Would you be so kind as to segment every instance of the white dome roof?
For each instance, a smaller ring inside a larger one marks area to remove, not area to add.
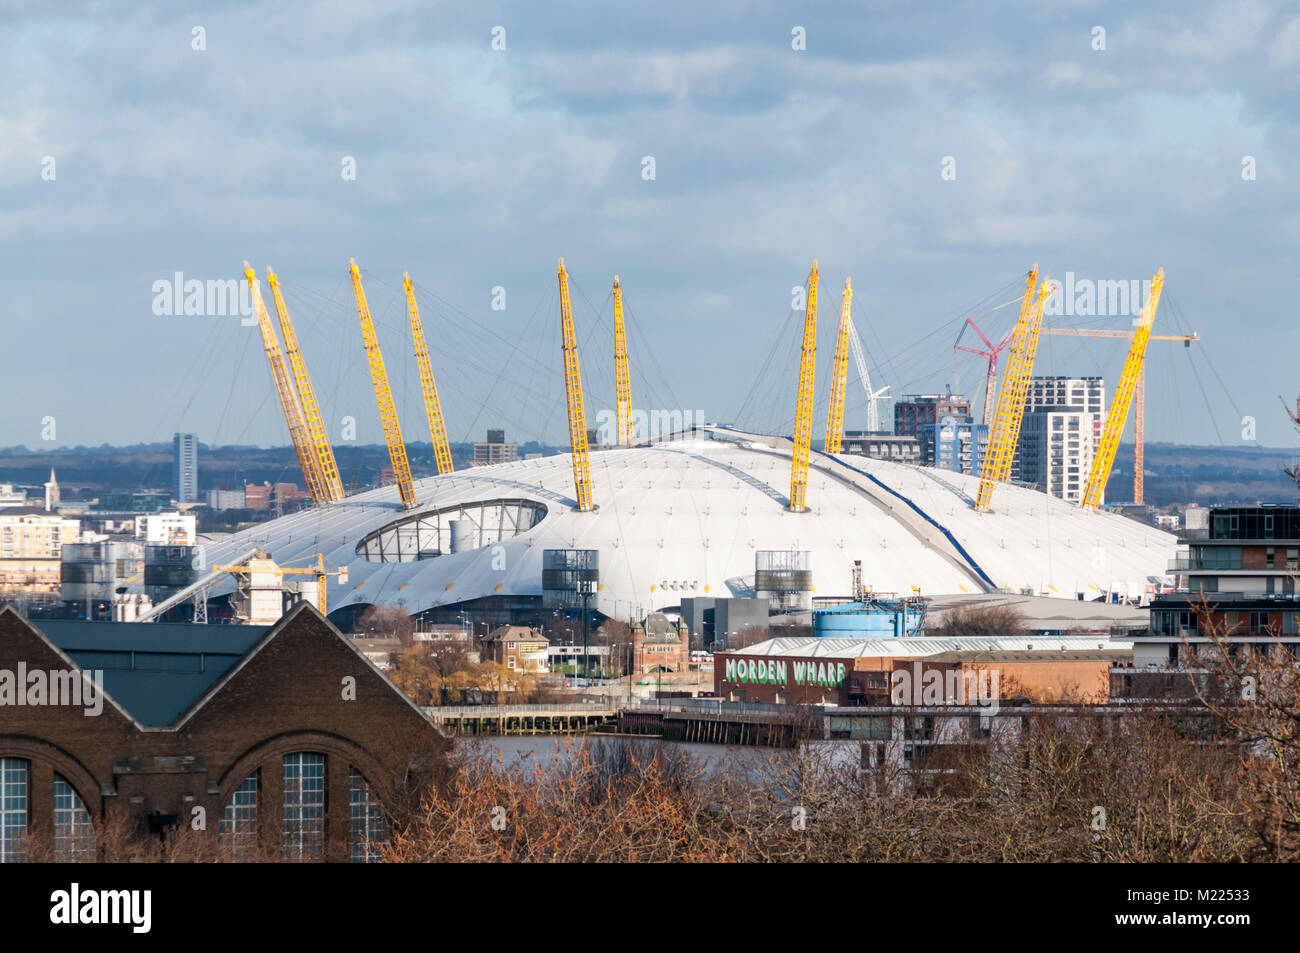
[[[979,480],[956,473],[853,456],[813,453],[805,513],[789,513],[790,441],[713,428],[651,446],[591,452],[594,512],[576,512],[569,454],[478,468],[416,481],[417,509],[403,512],[393,485],[261,524],[205,548],[208,566],[262,545],[278,563],[301,565],[320,552],[335,565],[349,565],[349,583],[330,587],[330,611],[354,604],[400,605],[412,612],[498,594],[541,595],[543,549],[599,549],[601,589],[592,606],[620,619],[679,603],[683,597],[751,594],[757,550],[810,550],[814,584],[821,595],[850,595],[852,561],[861,559],[865,585],[880,592],[958,593],[1002,588],[1070,598],[1118,590],[1136,597],[1176,553],[1175,536],[1119,515],[1086,511],[1036,491],[1003,484],[996,489],[991,512],[979,514],[971,508]],[[405,562],[372,562],[356,552],[361,539],[389,524],[468,503],[494,500],[528,508],[536,522],[519,534],[474,549]],[[212,591],[227,591],[225,580]]]

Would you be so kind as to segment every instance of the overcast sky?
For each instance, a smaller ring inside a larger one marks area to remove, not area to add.
[[[790,308],[815,256],[822,271],[817,437],[821,438],[829,361],[845,275],[853,276],[855,315],[876,384],[897,395],[946,387],[982,392],[982,359],[953,356],[960,319],[1015,299],[1031,262],[1057,278],[1134,281],[1167,271],[1156,333],[1199,332],[1199,345],[1153,342],[1149,366],[1147,439],[1238,445],[1253,416],[1261,444],[1296,444],[1277,397],[1300,391],[1291,285],[1299,230],[1300,7],[1293,3],[1152,4],[980,3],[954,8],[912,3],[432,3],[396,0],[200,4],[0,1],[0,274],[4,274],[0,445],[53,446],[169,440],[174,430],[196,431],[203,442],[287,443],[257,330],[236,317],[156,315],[156,282],[240,278],[243,259],[281,274],[328,427],[337,443],[351,417],[360,442],[382,440],[346,273],[349,256],[362,266],[408,440],[429,439],[399,289],[404,270],[416,280],[452,440],[480,439],[486,426],[505,426],[510,439],[564,440],[555,267],[562,254],[573,276],[590,424],[613,403],[609,283],[619,273],[631,317],[634,404],[789,432],[801,314]],[[1124,344],[1045,337],[1038,372],[1118,378]],[[1052,317],[1063,327],[1131,328],[1129,315]],[[996,341],[1013,323],[1014,305],[976,318]],[[850,373],[848,428],[865,426],[863,391]],[[505,310],[493,310],[493,288],[505,289]]]

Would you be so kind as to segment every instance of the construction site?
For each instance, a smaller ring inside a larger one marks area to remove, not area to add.
[[[633,404],[633,370],[640,360],[658,369],[656,356],[631,349],[623,288],[617,275],[598,320],[609,335],[611,427],[592,430],[569,272],[561,258],[555,273],[554,311],[539,320],[558,347],[569,452],[455,469],[417,287],[406,273],[395,296],[402,304],[434,466],[427,475],[414,475],[392,381],[405,379],[405,362],[390,376],[359,267],[351,260],[347,274],[369,380],[391,467],[389,484],[347,493],[278,274],[267,268],[271,309],[251,264],[244,271],[273,388],[312,505],[185,552],[191,571],[180,584],[133,613],[134,618],[269,623],[297,600],[309,601],[346,629],[370,606],[397,608],[427,623],[531,624],[584,606],[598,617],[634,622],[655,611],[681,612],[684,600],[765,599],[772,614],[807,623],[814,607],[997,593],[1139,606],[1170,583],[1164,569],[1178,548],[1174,534],[1114,512],[1104,497],[1127,422],[1134,419],[1133,503],[1142,503],[1147,350],[1151,341],[1194,343],[1198,334],[1152,334],[1165,277],[1157,270],[1132,330],[1044,327],[1044,314],[1061,285],[1030,267],[1014,296],[961,318],[952,354],[975,356],[983,369],[981,417],[954,391],[895,400],[892,431],[882,410],[891,387],[874,385],[854,313],[852,280],[845,277],[825,388],[817,387],[820,274],[815,260],[802,288],[802,315],[792,315],[732,424],[698,420],[665,432],[644,426],[668,403],[656,392],[652,411]],[[1101,374],[1075,380],[1034,374],[1041,340],[1109,338],[1128,346],[1108,402]],[[1015,323],[1000,336],[980,328],[1011,307]],[[779,407],[766,417],[794,423],[758,428],[764,401]],[[1034,457],[1056,476],[1031,479]],[[891,358],[876,354],[877,379]],[[878,449],[911,445],[904,457]],[[845,429],[851,417],[864,420],[864,430]],[[862,391],[849,387],[851,362]]]

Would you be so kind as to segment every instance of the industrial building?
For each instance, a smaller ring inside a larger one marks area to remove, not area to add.
[[[96,834],[113,818],[141,836],[161,837],[176,824],[203,831],[231,859],[373,861],[387,835],[387,817],[429,781],[449,743],[427,717],[385,678],[363,654],[312,610],[302,605],[275,626],[185,626],[43,621],[36,626],[8,607],[0,612],[0,670],[50,673],[66,689],[38,704],[8,705],[0,729],[4,824],[0,827],[0,862],[29,859],[94,860]],[[199,829],[191,822],[201,815],[207,823]]]
[[[966,673],[984,674],[984,689],[1006,692],[985,698],[991,708],[1014,696],[1045,703],[1064,700],[1101,703],[1107,698],[1111,667],[1132,657],[1131,644],[1096,636],[957,638],[915,636],[899,638],[859,639],[829,638],[777,638],[734,652],[714,654],[715,695],[728,700],[764,703],[862,705],[967,704],[971,699],[950,694],[953,684],[971,684]],[[919,692],[930,670],[961,672],[963,679],[929,677],[941,690],[937,697],[923,697]]]

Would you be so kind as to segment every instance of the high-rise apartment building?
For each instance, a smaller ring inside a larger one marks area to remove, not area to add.
[[[962,439],[958,431],[964,427],[967,463],[971,458],[971,448],[981,446],[978,436],[971,433],[970,402],[963,395],[946,394],[908,395],[895,404],[894,435],[915,437],[920,445],[920,463],[925,466],[936,466],[941,455],[941,444],[947,439],[956,441],[955,446],[960,446]]]
[[[174,438],[174,484],[173,488],[175,503],[198,502],[197,456],[198,452],[197,435],[190,433],[175,433]]]
[[[488,429],[486,443],[474,443],[474,466],[486,466],[506,462],[518,460],[518,444],[505,442],[505,431],[501,429]]]
[[[1104,422],[1105,406],[1104,380],[1100,377],[1053,377],[1031,377],[1013,467],[1013,479],[1036,486],[1045,493],[1070,502],[1081,501]]]

